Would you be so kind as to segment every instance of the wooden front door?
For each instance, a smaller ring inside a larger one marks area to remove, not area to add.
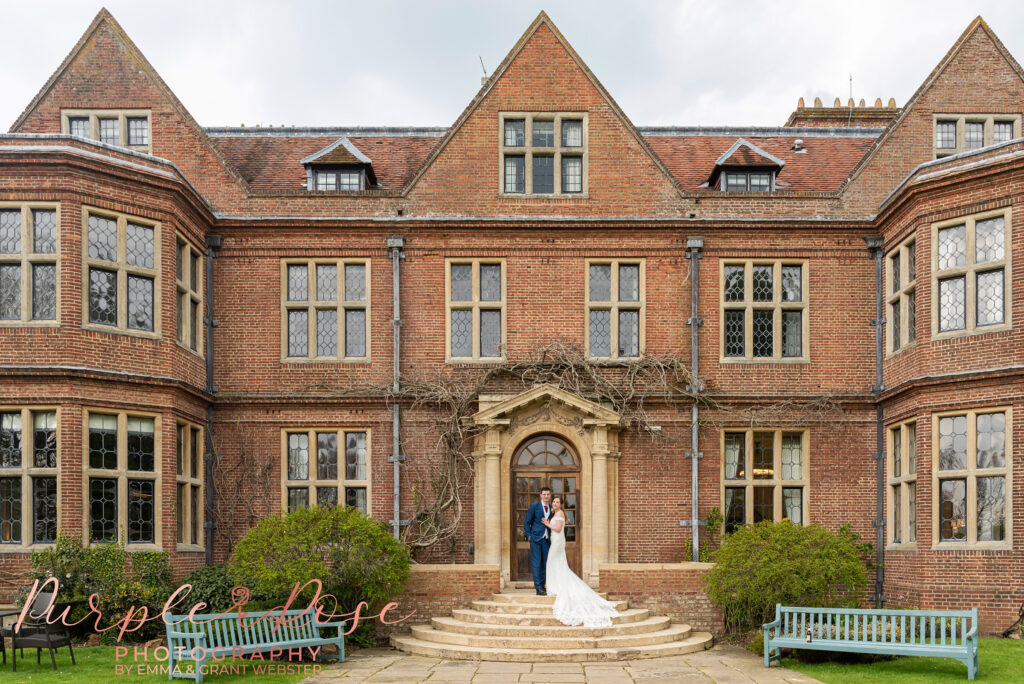
[[[546,485],[552,489],[552,496],[560,495],[564,503],[567,520],[565,528],[567,560],[572,570],[579,576],[581,569],[580,538],[581,523],[580,518],[579,464],[569,445],[559,438],[548,436],[537,436],[530,439],[520,447],[512,461],[513,471],[512,476],[513,538],[511,565],[513,580],[531,581],[530,544],[524,532],[524,523],[527,512],[532,503],[540,500],[540,489]]]

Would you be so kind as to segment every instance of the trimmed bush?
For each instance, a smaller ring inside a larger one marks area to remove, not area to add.
[[[168,554],[161,552],[128,552],[121,544],[100,544],[84,548],[79,537],[60,534],[53,547],[31,554],[32,579],[44,580],[49,577],[56,577],[60,583],[57,601],[82,601],[71,611],[71,620],[77,620],[90,611],[85,601],[93,593],[97,594],[99,608],[103,614],[99,627],[105,627],[120,621],[131,607],[146,608],[150,617],[159,614],[172,590]],[[138,631],[126,633],[122,642],[144,641],[163,634],[163,622],[158,619],[147,623]],[[101,638],[104,643],[115,643],[118,629],[104,631]],[[95,616],[80,627],[90,633],[95,628]],[[21,604],[30,587],[25,587],[18,599]]]
[[[229,570],[224,566],[213,565],[199,568],[186,577],[180,584],[192,584],[192,589],[182,606],[190,608],[201,602],[208,605],[201,611],[205,613],[222,613],[233,605],[231,596],[232,590],[235,585]]]
[[[287,514],[268,517],[249,530],[236,545],[228,565],[234,582],[249,588],[255,602],[277,604],[287,599],[296,584],[318,579],[323,583],[324,592],[335,596],[340,604],[336,612],[345,613],[354,610],[360,601],[366,601],[372,610],[377,611],[404,588],[409,577],[410,556],[407,547],[392,537],[388,527],[347,506],[300,509]],[[292,607],[304,607],[315,593],[315,588],[308,587]],[[373,614],[363,611],[364,616]]]
[[[730,630],[755,629],[774,619],[776,604],[821,607],[855,607],[868,581],[868,569],[862,557],[870,546],[860,542],[860,538],[845,526],[837,534],[817,525],[801,526],[785,520],[779,523],[765,522],[743,526],[725,538],[713,557],[715,564],[707,579],[708,594],[713,602],[723,608],[726,626]]]

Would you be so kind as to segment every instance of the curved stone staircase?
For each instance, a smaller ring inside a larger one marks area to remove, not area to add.
[[[688,624],[672,624],[668,617],[655,617],[645,608],[629,608],[627,601],[614,601],[621,616],[613,619],[612,627],[596,629],[564,626],[552,616],[553,596],[539,597],[532,591],[507,590],[491,596],[490,600],[473,601],[471,609],[455,609],[451,617],[433,618],[430,624],[413,626],[411,633],[392,635],[391,642],[397,648],[409,654],[449,659],[519,662],[578,662],[611,661],[685,654],[710,648],[714,639],[710,633],[693,631]]]

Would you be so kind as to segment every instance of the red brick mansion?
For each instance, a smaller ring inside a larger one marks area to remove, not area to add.
[[[358,507],[416,545],[419,585],[457,596],[490,591],[530,576],[521,516],[545,484],[567,497],[569,558],[582,577],[612,594],[698,597],[705,570],[697,550],[742,524],[784,519],[836,529],[845,524],[876,545],[882,565],[868,600],[923,608],[979,606],[985,633],[1009,626],[1024,595],[1024,215],[1013,213],[1024,198],[1024,71],[982,19],[972,22],[907,102],[801,102],[784,125],[768,128],[642,127],[632,122],[545,14],[540,15],[449,128],[205,128],[196,122],[113,18],[104,10],[0,141],[0,600],[10,600],[31,556],[64,532],[90,543],[169,552],[177,576],[226,558],[239,535],[265,515],[298,507],[340,504]],[[724,522],[708,528],[713,508]]]

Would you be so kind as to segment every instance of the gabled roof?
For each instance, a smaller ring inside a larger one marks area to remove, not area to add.
[[[300,164],[321,163],[341,164],[345,163],[362,164],[372,164],[371,160],[356,148],[346,136],[341,136],[337,141],[301,160]]]
[[[897,116],[893,118],[884,131],[852,171],[842,187],[847,185],[858,176],[877,152],[888,140],[894,132],[909,115],[917,103],[934,84],[952,61],[964,47],[968,40],[979,30],[985,32],[999,53],[1019,77],[1024,81],[1024,70],[980,15],[971,22],[958,39],[907,102]]]
[[[232,129],[209,129],[212,142],[255,192],[280,193],[294,193],[307,187],[307,175],[301,162],[337,142],[340,131],[357,149],[365,150],[372,163],[377,189],[394,192],[404,187],[440,139],[440,132],[430,129],[325,129]]]
[[[675,177],[685,192],[711,192],[704,186],[718,167],[717,162],[735,142],[738,134],[762,151],[785,162],[784,171],[779,173],[776,184],[778,190],[798,192],[834,193],[880,133],[880,129],[831,129],[818,127],[773,129],[683,128],[674,129],[658,128],[641,129],[651,147]],[[793,149],[796,139],[802,140],[803,153]]]
[[[482,102],[540,27],[547,27],[572,60],[591,83],[639,145],[649,156],[652,161],[662,172],[670,184],[681,191],[676,180],[649,146],[636,127],[572,47],[545,12],[541,11],[516,44],[483,85],[443,138],[404,189],[404,193],[410,191],[427,171],[433,162],[443,151]]]
[[[782,167],[786,162],[763,150],[741,137],[725,152],[716,160],[716,166],[773,166]]]
[[[101,8],[90,25],[70,52],[11,126],[10,131],[15,133],[39,106],[43,100],[73,64],[101,27],[105,26],[124,44],[129,58],[135,61],[139,67],[152,81],[190,129],[194,131],[198,138],[206,143],[214,157],[231,177],[247,189],[247,183],[224,158],[219,151],[209,140],[205,132],[155,70],[140,50],[106,8]]]

